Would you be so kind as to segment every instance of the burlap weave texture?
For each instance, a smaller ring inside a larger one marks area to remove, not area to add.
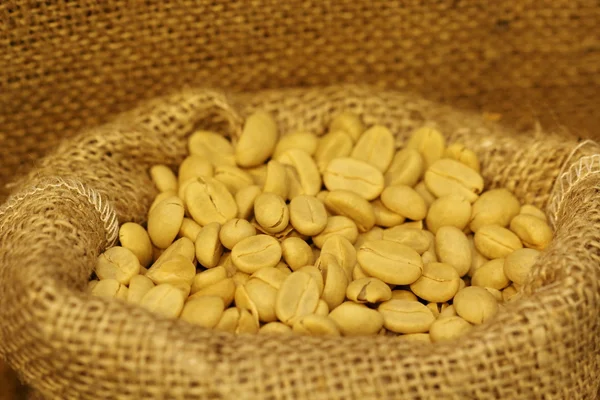
[[[75,135],[38,163],[38,168],[19,182],[14,195],[0,211],[0,293],[5,301],[0,311],[0,351],[23,378],[48,399],[138,399],[142,398],[207,399],[261,398],[270,399],[466,399],[594,399],[600,386],[600,331],[598,311],[600,304],[600,174],[599,147],[593,143],[580,144],[562,137],[538,133],[524,137],[477,117],[408,95],[356,86],[329,87],[234,94],[196,89],[152,101],[106,125]],[[450,141],[459,141],[474,149],[481,159],[487,187],[509,187],[522,201],[548,208],[556,237],[534,268],[522,300],[508,305],[493,321],[456,342],[417,346],[393,337],[335,338],[239,336],[203,330],[181,322],[158,318],[140,308],[87,295],[82,291],[98,254],[111,242],[114,233],[110,217],[114,209],[119,221],[143,221],[154,192],[146,168],[159,161],[175,166],[185,155],[187,135],[199,128],[215,129],[235,138],[240,132],[244,117],[257,108],[273,112],[282,133],[303,129],[321,135],[333,115],[342,109],[358,112],[367,124],[382,123],[395,132],[400,146],[413,128],[426,124],[437,125]]]

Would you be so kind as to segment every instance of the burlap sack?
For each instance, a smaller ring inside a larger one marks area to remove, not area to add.
[[[188,90],[153,101],[109,124],[75,136],[39,162],[38,168],[18,183],[16,191],[0,211],[0,347],[12,367],[44,397],[56,399],[255,399],[398,399],[594,399],[600,383],[600,330],[598,312],[600,301],[600,148],[594,143],[569,141],[560,136],[533,134],[526,138],[477,117],[410,96],[363,87],[346,86],[228,95],[216,91]],[[556,237],[534,268],[521,301],[507,304],[492,322],[477,328],[460,341],[420,346],[394,337],[339,338],[240,336],[204,330],[179,321],[162,319],[140,308],[117,301],[91,297],[83,291],[97,255],[116,240],[117,222],[143,221],[155,191],[146,170],[159,161],[175,166],[185,156],[186,136],[198,128],[214,129],[235,138],[240,132],[244,117],[257,108],[273,112],[282,133],[303,129],[321,135],[334,113],[346,109],[359,113],[367,124],[384,123],[396,134],[400,146],[412,129],[425,123],[438,126],[450,141],[459,141],[474,149],[480,158],[487,187],[508,187],[523,201],[546,208]]]

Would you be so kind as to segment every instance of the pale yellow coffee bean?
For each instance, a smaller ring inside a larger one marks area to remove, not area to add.
[[[348,190],[357,194],[370,201],[378,197],[384,189],[384,183],[383,174],[375,167],[363,161],[347,157],[343,157],[334,159],[328,164],[323,174],[324,183],[328,190]]]
[[[341,336],[340,330],[332,319],[327,316],[322,316],[314,314],[310,314],[299,318],[293,325],[293,331],[296,333],[313,336]]]
[[[424,181],[420,181],[416,186],[415,184],[414,189],[421,197],[424,200],[427,207],[430,207],[436,199],[436,197],[429,191],[425,185]]]
[[[465,275],[471,267],[471,253],[469,241],[466,235],[458,228],[451,226],[445,226],[438,229],[435,239],[436,254],[441,262],[451,265],[461,277]]]
[[[525,247],[541,250],[545,249],[551,241],[553,236],[552,231],[547,222],[535,216],[524,214],[519,214],[512,219],[510,223],[510,230],[514,232],[521,240]]]
[[[237,164],[242,167],[253,167],[263,163],[273,154],[279,135],[277,129],[277,125],[272,115],[264,111],[257,111],[247,117],[241,134],[238,139],[235,149],[235,159]]]
[[[345,131],[331,131],[319,139],[317,148],[314,154],[315,161],[320,172],[324,171],[329,163],[334,159],[341,157],[346,157],[351,154],[354,144],[352,139]]]
[[[292,333],[292,329],[291,327],[280,322],[271,322],[264,325],[259,329],[258,333],[261,334],[290,334]]]
[[[364,233],[360,233],[355,243],[354,244],[354,248],[357,250],[365,243],[370,240],[379,240],[383,239],[383,234],[384,230],[380,227],[376,226],[369,231]]]
[[[186,181],[182,182],[178,187],[178,189],[176,193],[173,194],[177,196],[183,201],[185,210],[186,210],[186,215],[190,215],[189,214],[187,205],[185,201],[185,194],[189,185],[196,181],[199,178],[191,178]],[[149,210],[152,211],[152,208]]]
[[[223,247],[219,238],[220,234],[221,226],[218,222],[213,222],[204,226],[196,238],[195,243],[195,254],[199,263],[206,268],[212,268],[217,266],[223,252]]]
[[[424,265],[421,277],[416,281],[410,285],[411,290],[420,298],[430,302],[442,303],[451,300],[458,291],[459,287],[460,278],[457,272],[451,265],[435,262]]]
[[[283,282],[292,272],[288,268],[286,272],[283,268],[287,268],[281,262],[277,267],[273,268],[269,267],[262,268],[257,271],[250,276],[254,280],[260,280],[265,283],[273,287],[278,290]]]
[[[339,264],[334,256],[330,254],[324,254],[322,253],[320,258],[315,262],[315,266],[322,274],[324,283],[323,290],[321,297],[328,305],[329,309],[333,309],[344,301],[349,280],[344,269]]]
[[[393,299],[380,304],[377,309],[379,313],[383,316],[384,322],[384,326],[390,331],[398,333],[424,333],[428,331],[430,326],[435,320],[433,313],[424,305],[418,302],[407,300]]]
[[[469,167],[475,171],[479,173],[480,171],[480,162],[476,154],[471,150],[467,148],[462,144],[458,143],[455,143],[448,146],[445,151],[443,157],[453,159],[460,162],[465,165]]]
[[[391,227],[402,224],[405,220],[405,217],[394,212],[389,209],[382,203],[380,199],[376,199],[371,202],[372,207],[375,219],[375,224],[379,226],[386,227]]]
[[[403,334],[399,336],[398,337],[402,340],[407,340],[413,342],[419,342],[430,343],[432,342],[429,333],[414,333],[412,334]]]
[[[184,256],[188,260],[193,263],[195,259],[195,252],[194,243],[187,238],[183,237],[183,238],[178,239],[174,242],[158,256],[152,267],[157,268],[163,263],[173,258],[178,255]]]
[[[300,195],[291,200],[289,207],[290,221],[295,230],[304,235],[313,236],[317,235],[324,230],[328,222],[327,212],[323,203],[313,196],[304,195]]]
[[[289,134],[283,135],[277,143],[272,158],[275,159],[288,150],[293,149],[300,149],[312,156],[315,154],[319,140],[316,135],[308,132],[294,132]]]
[[[314,279],[317,284],[319,291],[319,296],[322,296],[324,288],[324,276],[321,270],[315,266],[309,265],[311,266],[305,266],[297,270],[308,274]],[[319,260],[318,258],[317,261]]]
[[[299,175],[296,169],[289,165],[284,165],[286,169],[287,178],[288,186],[288,193],[287,200],[291,200],[298,196],[305,194],[304,190],[301,184]]]
[[[336,258],[337,262],[342,268],[344,270],[349,281],[352,281],[352,274],[357,261],[355,248],[347,238],[341,235],[331,235],[324,241],[319,257],[325,254],[329,254]]]
[[[314,263],[313,254],[309,245],[302,239],[294,237],[290,237],[282,241],[281,244],[283,258],[288,266],[294,271],[295,271],[304,266],[311,265]]]
[[[438,319],[432,323],[429,329],[429,334],[431,338],[432,342],[437,342],[455,339],[462,336],[473,327],[471,324],[459,316],[449,316],[449,317]]]
[[[472,231],[476,232],[482,227],[488,225],[495,224],[503,227],[507,227],[512,219],[519,213],[520,208],[520,204],[518,200],[511,192],[504,188],[488,190],[480,196],[473,204],[471,221],[469,226]]]
[[[510,285],[510,282],[504,272],[504,258],[497,258],[499,259],[494,259],[488,262],[474,272],[471,282],[472,286],[476,286],[492,288],[499,290],[501,290]]]
[[[254,334],[259,332],[259,324],[255,317],[246,309],[239,309],[235,307],[231,307],[226,309],[223,313],[220,320],[214,328],[215,330],[238,334],[247,333]]]
[[[268,168],[267,164],[262,164],[252,168],[244,168],[243,170],[249,174],[253,178],[254,184],[261,188],[263,187],[266,182],[267,176]]]
[[[250,274],[256,272],[258,269],[266,267],[274,267],[281,260],[282,252],[281,246],[277,239],[267,235],[258,235],[244,238],[234,246],[231,252],[231,258],[234,264],[239,270]]]
[[[312,195],[316,195],[321,190],[322,184],[321,175],[315,162],[309,154],[302,150],[298,149],[292,149],[287,151],[278,157],[277,161],[285,165],[293,167],[297,174],[302,191],[301,194]]]
[[[191,294],[194,294],[199,291],[210,286],[228,278],[227,272],[224,266],[218,266],[213,268],[202,271],[196,274],[193,279],[191,286]]]
[[[223,301],[220,297],[212,296],[205,296],[186,302],[181,313],[179,318],[187,322],[209,329],[214,328],[220,320],[225,308]]]
[[[150,168],[150,175],[152,180],[156,187],[160,192],[171,191],[177,192],[178,183],[177,178],[174,173],[170,168],[165,165],[155,165]]]
[[[369,275],[367,275],[361,267],[360,264],[357,263],[354,267],[352,277],[353,280],[356,280],[369,277]]]
[[[104,297],[111,298],[116,297],[119,290],[122,285],[115,279],[110,278],[98,281],[92,288],[90,292],[93,295],[99,297]]]
[[[214,179],[224,184],[227,188],[231,194],[235,195],[240,189],[254,184],[254,180],[252,176],[247,172],[237,167],[233,166],[228,166],[222,165],[215,167],[214,173]]]
[[[358,303],[377,303],[389,300],[392,298],[392,291],[388,285],[379,279],[370,277],[371,278],[364,278],[352,281],[348,286],[346,290],[346,296],[348,299]]]
[[[405,148],[397,152],[384,176],[386,187],[397,185],[405,185],[411,187],[415,186],[421,178],[424,172],[424,162],[420,153],[415,149]]]
[[[289,190],[288,185],[287,178],[287,174],[285,166],[279,162],[275,160],[270,160],[267,165],[267,173],[263,188],[263,193],[272,193],[277,195],[285,199],[288,195]]]
[[[376,277],[386,283],[401,285],[405,285],[413,283],[421,276],[423,268],[421,257],[416,251],[405,245],[391,241],[385,240],[373,240],[365,243],[357,252],[357,260],[364,272],[370,276]]]
[[[489,287],[485,287],[486,290],[499,302],[500,302],[504,299],[502,297],[502,293],[500,290]]]
[[[273,234],[281,232],[289,225],[289,210],[287,205],[281,196],[271,193],[263,193],[256,197],[254,204],[254,214],[257,221],[266,232]]]
[[[359,304],[352,301],[346,301],[331,311],[329,316],[338,326],[343,336],[362,336],[373,335],[380,331],[383,326],[383,316],[375,310],[369,308],[363,304]]]
[[[242,219],[234,218],[223,225],[219,232],[219,240],[224,247],[231,250],[237,243],[245,238],[256,235],[256,229],[249,221]]]
[[[154,199],[148,211],[148,215],[155,209],[157,205],[161,203],[164,200],[170,197],[178,195],[177,191],[173,191],[169,190],[169,191],[162,192],[157,195]]]
[[[207,296],[215,296],[219,297],[223,300],[225,307],[229,307],[232,303],[234,299],[236,288],[236,286],[232,278],[226,278],[228,279],[221,280],[211,285],[199,290],[190,296],[188,297],[187,301]]]
[[[317,248],[322,248],[327,239],[334,235],[342,235],[352,243],[356,242],[358,235],[358,229],[355,223],[350,219],[344,216],[332,216],[327,219],[327,223],[324,229],[317,235],[312,237],[313,243]]]
[[[234,149],[230,141],[222,135],[209,131],[197,131],[189,137],[188,144],[189,153],[200,157],[210,162],[212,166],[223,165],[228,165],[235,166]]]
[[[484,287],[471,286],[463,289],[458,292],[453,301],[454,308],[458,316],[473,324],[481,324],[493,318],[498,313],[498,303],[492,294],[490,294]]]
[[[501,293],[502,301],[507,302],[513,301],[518,298],[518,290],[512,285],[504,289],[503,289]]]
[[[445,226],[454,226],[463,231],[467,226],[471,218],[472,208],[471,203],[461,196],[450,194],[452,195],[443,196],[437,199],[430,205],[426,219],[427,228],[435,234],[440,227]]]
[[[386,187],[381,194],[381,200],[385,207],[398,214],[412,220],[421,220],[425,218],[427,214],[427,205],[421,196],[411,187],[403,185]]]
[[[237,205],[233,196],[224,184],[214,178],[206,177],[201,177],[188,185],[185,195],[185,202],[189,212],[193,219],[199,224],[204,226],[214,222],[222,224],[237,216],[238,212]]]
[[[322,299],[320,299],[316,309],[315,311],[315,315],[328,316],[330,311],[328,306],[326,302]]]
[[[436,303],[431,303],[431,302],[427,304],[426,305],[426,306],[432,313],[436,319],[439,317],[441,311],[441,307],[440,304]]]
[[[498,225],[487,225],[480,228],[474,235],[474,243],[478,251],[484,256],[491,259],[505,257],[514,251],[523,247],[519,237],[509,230]]]
[[[140,225],[136,223],[129,222],[122,224],[119,230],[119,239],[121,246],[128,249],[135,254],[142,266],[147,266],[152,262],[153,256],[152,243],[146,230]]]
[[[241,286],[237,286],[236,289],[234,298],[235,306],[239,309],[244,309],[248,310],[255,319],[258,324],[260,320],[258,307],[254,300],[250,297],[246,288],[246,284]],[[267,319],[266,322],[276,321],[276,317],[274,315],[273,304],[273,300],[267,304],[270,310],[269,310],[272,317]],[[264,292],[259,294],[264,295]]]
[[[193,242],[196,240],[198,234],[202,228],[199,224],[192,219],[188,218],[184,218],[178,234],[179,237],[185,237]]]
[[[276,265],[275,269],[277,269],[282,272],[286,274],[286,276],[292,273],[293,272],[285,263],[281,263],[281,262]]]
[[[329,192],[328,190],[321,190],[315,197],[319,200],[324,204],[326,198]],[[328,212],[328,216],[330,215]]]
[[[406,148],[418,150],[423,158],[426,169],[440,159],[441,159],[444,153],[446,145],[446,141],[443,135],[436,128],[424,126],[414,131],[406,144]]]
[[[231,277],[234,282],[236,286],[236,288],[239,286],[244,285],[250,278],[250,274],[245,273],[240,271],[236,271]]]
[[[264,280],[253,276],[244,285],[238,287],[236,294],[236,306],[241,307],[243,303],[239,301],[239,297],[238,292],[241,293],[245,292],[251,302],[260,321],[265,322],[272,322],[277,320],[277,316],[275,312],[275,304],[278,291],[286,277],[275,281]],[[284,274],[281,272],[274,268],[264,268],[256,272],[267,270],[281,274]]]
[[[127,301],[128,297],[128,294],[129,290],[127,286],[123,285],[122,284],[114,297],[123,301]]]
[[[100,280],[113,279],[126,286],[134,276],[139,274],[140,268],[140,263],[136,255],[129,249],[120,246],[116,246],[108,249],[98,257],[95,269],[96,274]]]
[[[360,232],[365,232],[371,229],[375,224],[375,215],[372,207],[370,203],[362,197],[355,193],[345,190],[331,190],[325,197],[324,204],[333,214],[346,216],[355,222]]]
[[[334,116],[329,126],[329,131],[336,131],[340,130],[345,132],[352,138],[353,142],[356,142],[365,130],[365,128],[359,116],[351,112],[347,111],[344,111]]]
[[[484,186],[483,178],[475,171],[460,162],[450,159],[442,159],[437,161],[425,172],[424,181],[427,188],[434,196],[439,197],[452,194],[460,195],[471,203],[475,202],[482,191]]]
[[[437,256],[434,250],[427,249],[421,256],[421,258],[424,265],[428,263],[434,262],[438,262]]]
[[[419,221],[414,221],[406,222],[398,226],[402,227],[400,228],[409,229],[417,229],[421,230],[425,228],[424,227],[423,220],[417,220]]]
[[[312,314],[316,310],[319,300],[319,289],[315,280],[309,273],[297,271],[289,275],[283,282],[277,293],[275,305],[275,310],[277,318],[282,322],[286,324],[291,325],[299,318],[305,315]]]
[[[144,308],[159,315],[169,318],[177,318],[180,314],[184,305],[184,297],[179,289],[170,284],[166,283],[155,286],[149,290],[142,298],[139,304]]]
[[[397,289],[392,291],[390,300],[392,299],[405,300],[414,301],[418,301],[418,299],[415,294],[410,291],[406,290]]]
[[[524,284],[533,266],[536,262],[539,256],[540,252],[534,249],[525,248],[516,250],[505,258],[504,265],[504,272],[507,278],[518,285]]]
[[[374,166],[382,172],[386,171],[390,165],[394,156],[395,148],[394,137],[391,132],[387,127],[380,125],[374,125],[363,133],[356,142],[350,157],[357,159],[362,160]]]
[[[432,245],[432,237],[425,231],[414,228],[405,228],[400,225],[395,227],[390,228],[383,231],[383,239],[402,244],[411,248],[421,255],[425,253]]]
[[[182,200],[176,196],[170,196],[157,205],[149,214],[147,231],[152,242],[156,247],[164,249],[168,247],[176,238],[182,224],[184,216],[184,208]]]
[[[255,185],[251,185],[241,189],[235,194],[235,200],[238,210],[237,217],[241,219],[249,219],[253,215],[254,209],[254,203],[256,198],[262,193],[260,187]]]
[[[547,218],[545,213],[539,208],[535,206],[531,205],[522,205],[520,209],[520,214],[531,215],[536,217],[542,220],[547,222]]]
[[[178,283],[186,283],[187,285],[191,285],[196,274],[196,266],[183,255],[175,255],[175,256],[156,266],[152,266],[148,271],[145,276],[150,279],[156,284],[170,283],[174,285]]]
[[[179,167],[178,172],[178,181],[179,185],[191,179],[199,177],[212,177],[214,174],[214,168],[210,161],[200,156],[196,155],[190,155],[183,160]]]
[[[489,259],[483,256],[477,249],[475,245],[473,235],[468,235],[468,238],[471,251],[471,266],[467,275],[472,277],[475,271],[483,265],[489,261]]]
[[[450,305],[441,311],[439,317],[438,315],[438,319],[454,316],[456,316],[457,315],[455,309],[453,305]],[[459,289],[462,290],[463,288]]]
[[[438,260],[437,255],[435,249],[435,235],[429,231],[427,230],[422,230],[422,231],[429,240],[429,246],[427,250],[422,254],[422,259],[425,257],[428,261],[429,262],[438,262]]]

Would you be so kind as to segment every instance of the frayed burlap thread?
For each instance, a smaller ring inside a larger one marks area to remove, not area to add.
[[[598,163],[582,168],[600,152],[600,147],[592,142],[579,147],[575,141],[552,135],[520,135],[478,117],[408,95],[361,86],[334,86],[321,88],[278,90],[238,94],[192,89],[154,100],[106,125],[74,136],[38,163],[37,169],[15,184],[14,201],[0,216],[0,293],[4,302],[0,310],[0,350],[12,367],[44,398],[53,399],[380,399],[594,399],[600,386],[600,288],[600,177]],[[400,147],[414,128],[427,124],[438,127],[449,141],[464,143],[479,155],[487,188],[509,187],[522,201],[542,207],[549,205],[556,236],[534,267],[520,300],[505,305],[494,321],[474,329],[461,340],[420,346],[396,337],[345,338],[285,337],[228,334],[205,330],[180,321],[164,319],[135,306],[86,294],[84,288],[97,256],[110,242],[104,215],[85,194],[92,190],[116,211],[119,223],[145,220],[148,205],[156,193],[146,169],[158,161],[174,167],[186,156],[186,139],[195,129],[214,129],[236,140],[246,116],[259,108],[273,113],[283,134],[304,129],[320,136],[336,113],[344,109],[359,113],[367,124],[380,123],[392,129]],[[81,191],[62,185],[31,191],[53,177],[79,182]]]

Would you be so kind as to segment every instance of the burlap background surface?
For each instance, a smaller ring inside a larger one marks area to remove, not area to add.
[[[244,398],[344,399],[353,398],[478,398],[483,399],[592,398],[598,393],[599,377],[600,331],[598,315],[599,292],[600,182],[600,148],[594,143],[579,144],[560,136],[539,133],[524,137],[480,118],[410,96],[360,87],[332,87],[231,95],[203,90],[188,90],[167,98],[158,99],[110,124],[83,133],[65,141],[16,187],[15,193],[0,210],[0,291],[7,300],[0,310],[0,348],[11,365],[46,398],[178,398],[183,399]],[[115,240],[117,228],[113,220],[143,222],[154,191],[146,169],[158,160],[174,166],[185,156],[187,135],[199,127],[218,130],[234,138],[240,132],[243,118],[256,108],[273,112],[283,133],[300,129],[322,134],[332,115],[341,110],[352,110],[362,115],[367,124],[378,122],[390,127],[401,145],[411,130],[425,122],[438,126],[450,140],[463,142],[479,154],[487,187],[510,187],[522,201],[547,208],[557,236],[532,272],[524,300],[509,304],[493,322],[477,329],[460,342],[421,346],[388,337],[364,338],[335,338],[239,336],[202,330],[182,322],[158,318],[145,310],[115,301],[93,298],[82,292],[98,254]]]
[[[266,1],[194,1],[152,2],[113,0],[102,1],[39,1],[11,0],[0,3],[0,204],[15,186],[3,186],[36,165],[44,171],[41,175],[73,176],[114,197],[113,179],[122,167],[126,173],[142,171],[123,160],[115,161],[103,148],[136,153],[138,147],[119,146],[120,138],[105,144],[104,140],[117,130],[100,131],[102,152],[83,140],[69,144],[72,165],[52,171],[54,161],[35,161],[55,148],[60,140],[104,122],[144,100],[188,87],[208,86],[238,91],[297,86],[319,86],[348,82],[368,83],[378,88],[399,90],[459,108],[501,114],[501,124],[528,137],[539,121],[545,132],[558,132],[565,137],[598,137],[600,94],[600,37],[600,7],[595,0],[559,1],[499,1],[482,3],[474,0],[420,1]],[[478,373],[480,360],[470,364],[468,382],[477,381],[456,396],[472,392],[512,394],[568,398],[593,398],[597,391],[598,345],[584,338],[575,352],[568,346],[559,351],[551,344],[552,357],[568,357],[555,366],[561,371],[531,371],[538,379],[512,370],[518,358],[502,358],[493,374]],[[45,342],[36,350],[24,350],[24,343],[34,339],[26,336],[0,346],[0,354],[8,352],[11,363],[28,378],[43,382],[47,395],[67,396],[65,386],[73,373],[96,389],[115,386],[92,381],[93,370],[80,375],[71,370],[52,383],[60,362],[74,362],[76,371],[99,368],[91,358],[66,361],[72,354],[61,354],[63,344],[99,339],[92,328],[81,334],[42,330],[44,324],[83,323],[97,314],[66,322],[50,312],[25,330]],[[79,272],[64,271],[60,243],[86,236],[85,243],[97,246],[101,238],[86,242],[98,226],[72,228],[73,222],[45,231],[43,215],[60,215],[35,203],[29,205],[41,213],[33,224],[55,240],[36,254],[46,257],[25,269],[42,277],[67,283],[70,297],[90,265],[78,261]],[[598,308],[597,270],[588,271],[588,281],[573,288],[573,299],[565,291],[545,303],[548,312],[580,307],[565,323],[573,335],[598,335],[598,321],[591,316]],[[419,370],[413,375],[368,377],[363,381],[380,384],[391,382],[390,391],[395,390],[399,381],[415,399],[430,387],[438,390],[450,376],[439,377],[440,370],[453,369],[456,359],[440,357],[427,373]],[[539,172],[537,163],[519,173],[542,178],[530,180],[495,178],[493,185],[520,181],[521,195],[542,205],[549,199],[550,176],[558,175],[558,166],[574,143],[567,141],[555,160],[539,162],[553,167],[548,176]],[[568,258],[579,268],[590,268],[597,248],[597,235],[590,232],[596,220],[592,218],[578,233],[577,245],[588,253]],[[419,107],[408,107],[400,134],[410,125],[438,119],[437,106],[417,102]],[[10,331],[44,310],[34,311],[47,292],[36,292],[36,283],[20,301],[26,306]],[[118,199],[114,204],[121,220],[138,218],[149,193],[136,188],[136,205]],[[588,177],[564,198],[591,199],[594,185]],[[314,128],[327,119],[327,110],[318,115],[290,112],[295,122],[280,121],[286,127],[320,118]],[[526,379],[525,388],[491,388],[499,375]],[[310,377],[299,375],[285,377],[273,393],[285,394]],[[100,159],[115,170],[94,175],[84,162],[72,162],[82,158]],[[154,356],[143,352],[118,359],[131,372],[142,359],[151,360]],[[242,97],[229,98],[234,115],[244,111],[249,103]],[[363,364],[359,373],[397,371],[384,365]],[[84,191],[84,196],[76,194],[72,201],[85,209],[95,194]],[[391,111],[399,104],[376,104],[387,111],[365,108],[372,117]],[[168,157],[180,157],[181,143],[163,148]],[[554,268],[542,281],[564,285]],[[503,338],[516,348],[527,342],[518,335]],[[416,390],[419,380],[404,385],[406,379],[425,376],[431,381]],[[348,381],[340,384],[340,396],[358,388]],[[587,176],[588,169],[582,167],[566,177]],[[54,335],[63,336],[50,351],[47,341]],[[497,359],[506,347],[487,349]],[[406,367],[415,354],[398,360],[390,358]],[[96,358],[104,351],[103,344],[91,350]],[[316,379],[312,386],[331,382],[330,377]],[[59,303],[40,303],[55,312]],[[555,383],[540,385],[541,373],[549,373],[543,380]],[[584,221],[567,221],[574,230]],[[347,358],[335,360],[326,356],[328,363],[347,362]],[[2,282],[1,302],[8,298]],[[37,269],[52,264],[46,275]],[[62,183],[50,192],[67,190]],[[15,253],[1,255],[15,262]],[[335,376],[350,372],[346,369],[334,372]],[[489,159],[490,166],[504,159]],[[45,360],[58,355],[63,361]],[[586,154],[597,152],[586,145]],[[17,208],[27,211],[26,201]],[[80,253],[90,258],[87,247]],[[64,215],[73,218],[71,207]],[[395,127],[401,122],[388,118]],[[547,147],[549,159],[555,151]],[[483,121],[472,124],[479,130]],[[364,97],[356,101],[363,108]],[[121,382],[131,382],[128,374]]]

